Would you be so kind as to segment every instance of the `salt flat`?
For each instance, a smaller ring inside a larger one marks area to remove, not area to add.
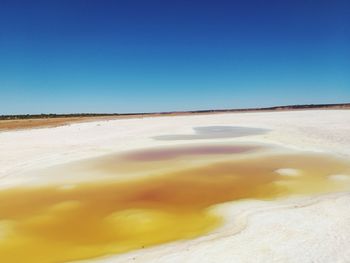
[[[294,150],[330,153],[350,162],[350,110],[312,110],[304,111],[245,113],[233,113],[206,115],[159,117],[102,121],[73,124],[60,127],[0,132],[0,187],[8,189],[20,185],[33,185],[60,178],[49,178],[34,172],[38,169],[104,155],[143,148],[161,146],[176,146],[180,141],[172,140],[155,140],[154,137],[172,134],[194,134],[193,127],[210,126],[235,126],[265,129],[270,132],[238,137],[201,139],[201,142],[234,142],[263,143],[289,148]],[[350,262],[350,210],[348,206],[350,199],[350,193],[344,192],[304,197],[299,196],[272,201],[249,200],[216,205],[210,209],[223,216],[225,222],[223,226],[205,236],[191,240],[175,242],[114,256],[108,256],[100,259],[88,260],[88,262]],[[296,177],[290,170],[281,170],[285,174]],[[336,179],[340,184],[348,181]],[[332,180],[341,177],[334,175]],[[188,145],[196,142],[186,141]]]

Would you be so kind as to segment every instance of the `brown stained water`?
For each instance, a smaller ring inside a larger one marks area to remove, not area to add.
[[[181,156],[186,159],[192,154],[192,158],[199,153],[194,150],[177,149],[175,154],[168,153],[165,163],[173,168],[157,176],[124,182],[110,180],[101,182],[79,184],[71,188],[65,188],[57,185],[41,187],[21,188],[0,191],[0,262],[26,262],[30,263],[63,262],[119,253],[176,240],[193,238],[205,234],[221,224],[221,218],[210,211],[210,206],[228,201],[244,199],[270,199],[297,194],[319,193],[345,190],[350,188],[345,184],[330,180],[328,176],[334,174],[350,174],[350,163],[329,156],[321,155],[276,154],[250,155],[251,146],[234,148],[225,148],[204,146],[205,151],[211,153],[216,161],[195,167],[178,166]],[[155,154],[158,150],[151,150],[153,158],[141,158],[147,155],[147,149],[117,158],[113,164],[110,159],[98,161],[95,168],[101,169],[101,173],[119,174],[114,170],[121,161],[125,167],[133,167],[133,171],[141,169],[141,173],[148,173],[140,163],[147,162],[150,168],[165,165],[162,155]],[[293,168],[301,172],[296,176],[281,175],[275,171],[282,168]],[[230,154],[230,160],[217,158],[217,154]],[[246,154],[245,158],[239,158],[235,155],[242,152]]]

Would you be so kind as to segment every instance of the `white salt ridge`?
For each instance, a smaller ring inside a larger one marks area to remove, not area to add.
[[[63,185],[59,187],[58,188],[58,189],[63,190],[71,190],[77,187],[75,186],[77,185],[71,184],[65,184],[67,185]]]
[[[301,171],[297,169],[289,168],[282,168],[275,171],[275,172],[279,174],[280,175],[285,176],[289,176],[293,177],[302,175],[301,174]]]
[[[336,181],[350,181],[350,174],[334,174],[336,175],[331,175],[327,177],[330,179]]]

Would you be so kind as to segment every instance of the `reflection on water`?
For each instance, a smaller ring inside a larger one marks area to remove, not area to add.
[[[153,138],[157,140],[187,140],[208,139],[231,138],[253,135],[265,134],[269,130],[258,128],[242,127],[236,126],[207,126],[205,127],[197,127],[193,128],[195,134],[170,134],[166,135],[154,136]]]
[[[119,173],[116,169],[121,161],[125,168],[129,166],[131,171],[146,174],[158,167],[164,165],[172,167],[161,175],[125,182],[107,181],[96,183],[86,183],[78,184],[73,187],[53,186],[4,190],[0,192],[0,262],[26,262],[31,263],[58,262],[95,257],[113,253],[120,253],[174,240],[193,238],[208,232],[220,224],[220,218],[210,212],[210,206],[224,202],[249,198],[260,199],[267,199],[294,194],[316,193],[349,189],[349,185],[328,179],[331,174],[350,174],[350,165],[343,161],[322,155],[301,155],[293,154],[256,156],[246,152],[246,158],[236,158],[235,151],[224,148],[221,152],[215,144],[212,150],[214,162],[203,164],[197,167],[178,165],[181,158],[169,158],[164,162],[159,160],[148,163],[148,169],[144,169],[145,158],[141,158],[145,153],[136,152],[130,157],[130,153],[112,162],[110,157],[89,165],[89,170],[93,166],[102,173],[109,173],[111,178]],[[281,169],[293,169],[299,172],[298,176],[281,176]],[[227,150],[231,160],[214,157],[216,153],[224,154]],[[187,159],[188,151],[178,149],[172,157],[184,152]],[[197,152],[191,149],[192,156]],[[207,145],[204,150],[208,152]]]

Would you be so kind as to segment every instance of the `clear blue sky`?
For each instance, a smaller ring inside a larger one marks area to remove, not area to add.
[[[96,112],[136,112],[253,107],[289,104],[350,102],[350,1],[330,0],[277,1],[226,0],[198,1],[184,0],[88,0],[84,1],[72,0],[28,1],[0,0],[0,114]]]

